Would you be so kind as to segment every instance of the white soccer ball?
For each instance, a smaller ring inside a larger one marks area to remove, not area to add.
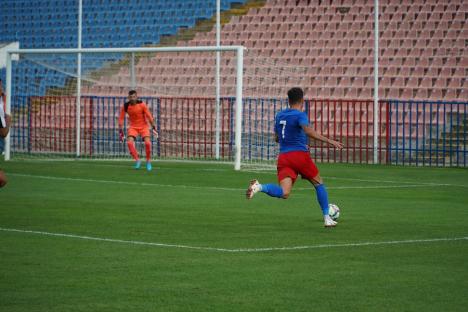
[[[329,204],[329,215],[333,220],[337,220],[339,218],[340,214],[340,208],[335,204]]]

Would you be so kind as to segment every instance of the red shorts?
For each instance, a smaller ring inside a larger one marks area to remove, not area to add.
[[[299,173],[303,179],[311,180],[319,174],[319,171],[315,164],[311,158],[309,152],[299,151],[293,151],[291,152],[281,153],[278,158],[277,165],[277,174],[279,182],[283,180],[284,178],[289,177],[293,180],[293,184],[297,178]]]
[[[130,127],[128,130],[127,136],[131,136],[135,138],[137,138],[139,134],[142,138],[146,137],[149,137],[150,135],[150,131],[148,127],[137,128],[135,127]]]

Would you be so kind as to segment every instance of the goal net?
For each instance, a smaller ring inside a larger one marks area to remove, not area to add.
[[[20,59],[11,63],[10,108],[13,118],[8,154],[12,159],[27,158],[56,159],[130,159],[125,142],[119,141],[118,124],[119,114],[130,90],[135,89],[154,117],[160,137],[151,136],[154,159],[202,160],[234,163],[237,167],[258,169],[272,168],[278,152],[273,132],[275,112],[287,106],[286,93],[289,88],[304,85],[305,69],[295,64],[284,64],[271,57],[257,55],[240,47],[170,47],[164,48],[108,49],[83,49],[79,57],[77,50],[19,50],[14,52]],[[216,56],[219,52],[219,84],[216,78]],[[144,147],[140,139],[136,143],[139,154],[144,154]]]

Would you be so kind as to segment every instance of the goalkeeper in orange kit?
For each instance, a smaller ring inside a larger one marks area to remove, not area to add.
[[[154,119],[147,107],[145,103],[138,99],[137,92],[134,90],[130,90],[128,96],[128,100],[124,105],[121,110],[119,118],[119,133],[121,141],[123,141],[124,134],[123,129],[123,125],[125,117],[125,114],[128,114],[129,120],[129,126],[127,134],[127,145],[131,155],[135,160],[135,169],[139,169],[141,166],[141,162],[139,158],[138,153],[135,147],[135,140],[139,134],[144,140],[146,155],[146,168],[148,171],[152,171],[151,158],[151,144],[149,122],[151,125],[152,131],[157,139],[158,134],[156,130]]]

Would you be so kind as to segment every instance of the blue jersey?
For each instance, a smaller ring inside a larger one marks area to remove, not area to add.
[[[280,149],[280,153],[295,151],[308,151],[307,141],[307,137],[302,127],[303,126],[308,126],[309,124],[307,116],[305,113],[295,109],[289,109],[289,108],[279,112],[276,116],[275,121],[275,132],[279,139]]]

